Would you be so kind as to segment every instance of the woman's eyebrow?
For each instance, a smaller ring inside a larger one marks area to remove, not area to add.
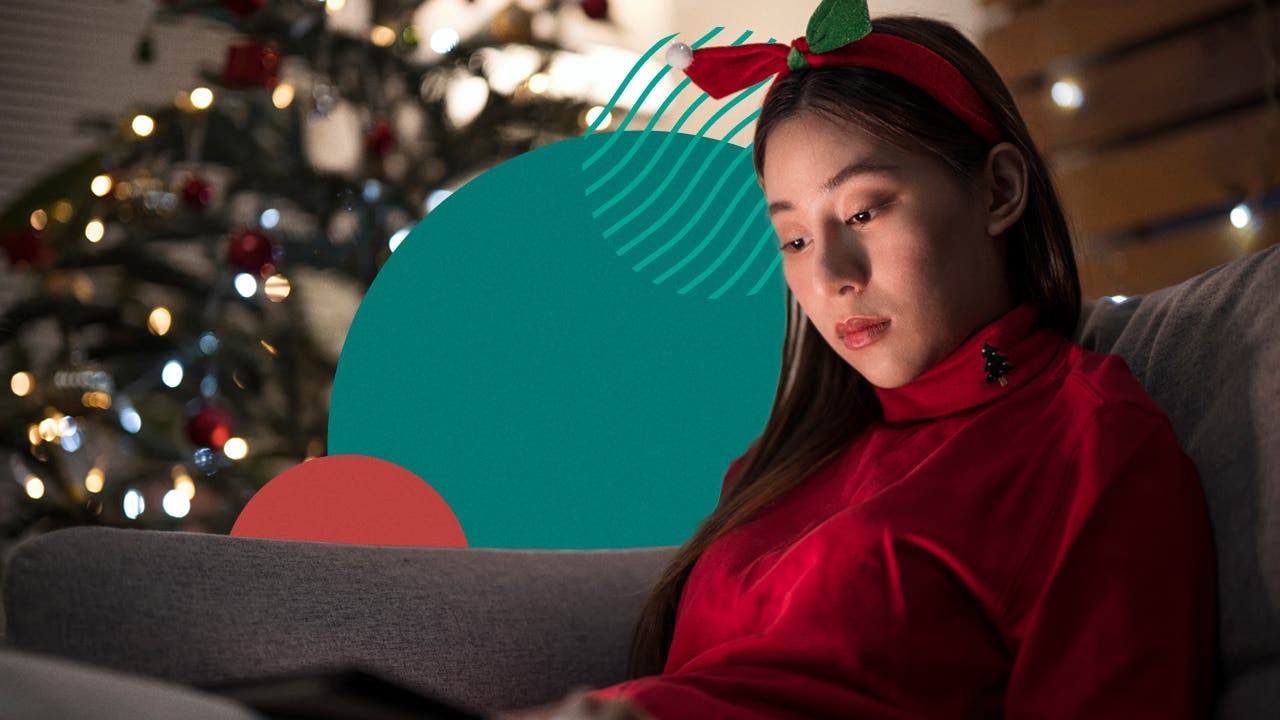
[[[823,193],[829,192],[856,175],[873,174],[892,175],[900,171],[900,166],[874,158],[863,158],[851,162],[833,176],[820,188]],[[776,201],[769,204],[767,213],[771,216],[780,211],[795,209],[789,201]]]

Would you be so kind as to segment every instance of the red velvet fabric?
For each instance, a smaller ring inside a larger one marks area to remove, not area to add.
[[[1182,450],[1165,414],[1155,405],[1121,357],[1087,351],[1050,330],[1034,328],[1037,307],[1024,303],[973,334],[944,359],[904,387],[876,390],[886,414],[844,452],[762,515],[723,536],[700,557],[683,591],[665,672],[593,691],[598,698],[625,696],[661,720],[829,718],[1206,718],[1210,716],[1217,605],[1213,543],[1206,503],[1194,463]],[[984,342],[1007,358],[1006,385],[990,382]]]

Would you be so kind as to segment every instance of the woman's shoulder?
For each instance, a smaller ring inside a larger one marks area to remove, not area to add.
[[[1140,415],[1152,420],[1168,421],[1167,414],[1155,401],[1122,355],[1089,350],[1069,341],[1065,360],[1057,374],[1059,390],[1091,415]]]

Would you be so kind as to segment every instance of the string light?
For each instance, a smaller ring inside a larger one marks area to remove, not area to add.
[[[175,488],[166,492],[162,500],[162,507],[166,513],[172,517],[179,518],[185,517],[190,512],[190,499],[184,491]]]
[[[105,174],[101,174],[94,177],[90,185],[91,192],[98,197],[104,197],[111,192],[113,185],[111,177]]]
[[[171,314],[169,310],[162,306],[158,306],[151,311],[148,320],[148,327],[151,332],[158,336],[163,336],[167,334],[171,328],[172,320]]]
[[[291,104],[295,96],[295,89],[290,83],[279,83],[272,92],[272,103],[278,109],[285,109]]]
[[[98,243],[103,239],[105,232],[105,226],[102,220],[98,218],[94,218],[87,223],[84,232],[86,239],[92,243]]]
[[[25,479],[24,484],[27,494],[33,499],[38,499],[44,496],[44,483],[40,478],[34,475],[28,474]]]
[[[1055,104],[1064,109],[1077,109],[1083,104],[1083,91],[1075,81],[1067,79],[1056,81],[1052,86],[1050,93]]]
[[[73,207],[71,203],[65,199],[55,202],[53,209],[54,218],[57,222],[64,223],[68,223],[72,219]]]
[[[184,370],[182,364],[176,360],[169,360],[164,366],[162,372],[162,380],[165,385],[171,388],[177,388],[181,383],[184,376]]]
[[[42,439],[47,442],[53,442],[58,438],[57,425],[57,421],[52,418],[46,418],[39,423],[39,434]]]
[[[25,397],[31,392],[33,385],[33,378],[30,373],[24,372],[15,373],[11,378],[10,385],[12,393],[19,397]]]
[[[91,493],[98,493],[102,491],[104,484],[104,473],[99,467],[94,467],[86,474],[85,483],[86,490]]]
[[[190,94],[190,102],[196,108],[201,110],[206,109],[212,105],[214,99],[214,95],[211,89],[202,86],[192,90]]]
[[[264,292],[270,301],[275,302],[280,302],[287,298],[291,291],[291,285],[288,279],[282,275],[278,274],[267,278],[264,284]]]
[[[601,113],[604,113],[605,109],[603,106],[594,106],[586,111],[582,123],[583,127],[589,127],[594,124]],[[613,119],[612,112],[606,114],[604,119],[596,129],[602,131],[609,127]]]
[[[546,73],[538,72],[529,77],[526,84],[529,91],[535,94],[543,94],[550,88],[550,78]]]
[[[240,460],[247,456],[248,448],[247,442],[243,438],[237,437],[231,437],[224,445],[222,449],[223,453],[230,459],[235,460]]]
[[[395,43],[396,37],[396,32],[391,28],[384,25],[375,25],[370,32],[370,41],[375,45],[382,47],[388,47]]]
[[[456,31],[450,28],[441,28],[434,31],[430,36],[429,45],[433,51],[443,55],[454,49],[460,41],[460,36]]]
[[[405,227],[397,231],[389,238],[388,247],[391,252],[395,252],[405,238],[409,235],[411,228]]]
[[[1241,203],[1233,207],[1229,214],[1229,218],[1232,225],[1238,229],[1243,229],[1249,226],[1253,216],[1247,204]]]
[[[238,294],[247,299],[252,297],[256,294],[258,287],[257,280],[250,273],[238,273],[234,279],[234,285]]]
[[[154,131],[155,125],[154,121],[150,116],[143,114],[138,114],[131,120],[131,127],[134,133],[140,137],[147,137]]]
[[[29,221],[32,228],[37,231],[43,231],[47,225],[48,217],[46,212],[42,209],[37,209],[31,213]]]
[[[326,0],[325,4],[326,6],[326,12],[329,14],[335,14],[341,11],[345,6],[347,0]]]
[[[135,519],[141,515],[145,508],[145,501],[141,493],[135,489],[131,489],[126,492],[123,501],[123,510],[126,516],[130,519]]]

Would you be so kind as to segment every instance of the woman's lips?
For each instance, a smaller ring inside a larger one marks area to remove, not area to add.
[[[883,320],[885,321],[870,325],[863,325],[858,329],[851,332],[847,332],[842,335],[843,343],[850,349],[859,349],[873,343],[888,332],[891,320]]]

